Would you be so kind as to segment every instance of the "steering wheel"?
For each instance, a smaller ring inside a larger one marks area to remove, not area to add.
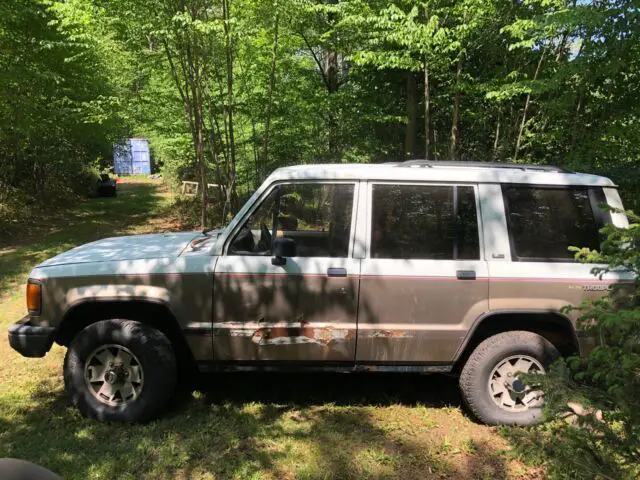
[[[269,230],[265,224],[261,224],[260,228],[261,236],[257,246],[257,251],[268,251],[271,249],[272,239],[272,235]]]

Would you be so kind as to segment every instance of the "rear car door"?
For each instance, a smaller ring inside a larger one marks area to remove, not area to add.
[[[364,364],[446,364],[452,360],[471,322],[488,309],[488,275],[486,263],[482,255],[477,186],[472,184],[392,183],[375,182],[369,184],[367,252],[362,264],[359,309],[357,362]]]
[[[262,197],[230,236],[223,254],[217,262],[214,283],[214,309],[213,338],[215,360],[225,362],[251,362],[310,363],[329,362],[353,364],[355,358],[357,301],[360,260],[352,258],[354,238],[355,200],[358,196],[358,182],[307,181],[274,184]],[[282,265],[273,265],[273,240],[285,237],[295,242],[297,253]]]
[[[610,203],[603,188],[597,186],[559,185],[504,184],[502,185],[482,185],[482,198],[492,199],[493,203],[486,201],[486,215],[496,219],[490,231],[493,237],[486,240],[491,244],[489,268],[491,276],[490,289],[490,310],[507,312],[527,309],[532,312],[562,312],[567,305],[579,305],[582,301],[599,298],[605,294],[611,284],[619,278],[619,274],[609,273],[602,278],[592,275],[593,265],[575,261],[575,253],[568,247],[586,247],[599,250],[601,239],[599,228],[612,221],[611,214],[600,205]],[[577,318],[579,311],[574,311],[567,314],[573,319]]]

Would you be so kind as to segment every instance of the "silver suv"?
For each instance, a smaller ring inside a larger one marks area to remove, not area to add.
[[[64,365],[65,385],[73,401],[85,416],[112,421],[144,421],[158,414],[171,398],[178,381],[192,371],[311,369],[338,371],[444,372],[459,375],[462,395],[473,414],[487,424],[530,424],[540,419],[541,391],[522,382],[521,373],[543,373],[558,355],[586,354],[594,341],[575,332],[575,316],[563,313],[563,307],[601,296],[617,278],[613,273],[599,280],[590,273],[591,266],[575,262],[568,246],[600,247],[599,228],[608,221],[623,227],[628,221],[622,213],[610,213],[603,205],[622,208],[616,186],[607,178],[540,166],[414,161],[380,165],[303,165],[276,170],[223,230],[110,238],[80,246],[43,262],[32,271],[27,288],[28,317],[10,327],[9,341],[24,356],[43,357],[54,342],[68,347]]]

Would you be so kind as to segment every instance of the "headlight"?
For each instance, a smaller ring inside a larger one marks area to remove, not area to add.
[[[27,307],[29,314],[34,315],[39,315],[41,310],[42,294],[42,289],[41,284],[38,280],[29,279],[27,284],[26,293],[26,297]]]

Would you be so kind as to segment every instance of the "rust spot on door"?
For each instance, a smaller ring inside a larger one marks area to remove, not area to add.
[[[371,338],[405,338],[410,337],[406,331],[402,330],[395,330],[381,329],[379,330],[371,330],[367,332],[363,332],[363,336]]]
[[[251,341],[259,345],[281,345],[304,344],[312,343],[324,346],[328,346],[333,343],[342,342],[350,339],[355,338],[356,332],[354,329],[324,328],[314,328],[306,326],[300,327],[265,327],[257,329],[251,336]]]

